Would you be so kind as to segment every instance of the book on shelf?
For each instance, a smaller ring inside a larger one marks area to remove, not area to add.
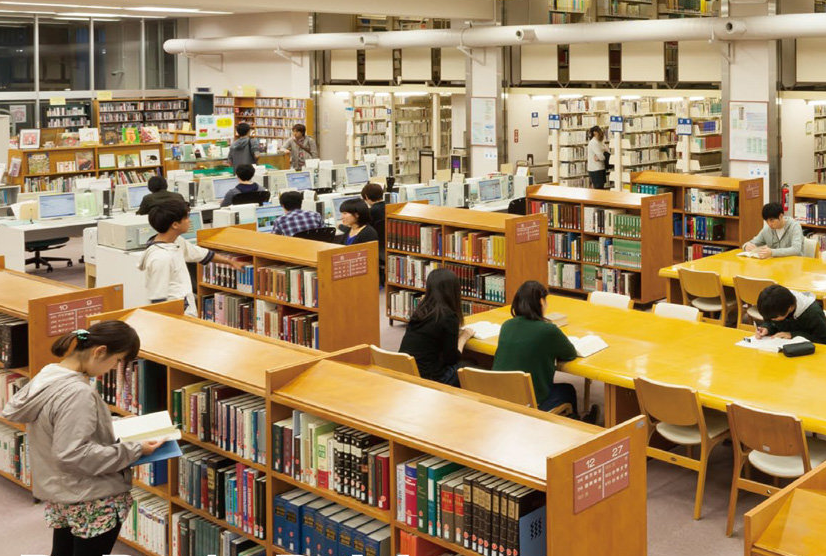
[[[10,159],[8,171],[8,177],[19,177],[22,162],[22,158],[15,156]]]
[[[567,263],[551,260],[549,262],[549,285],[553,287],[575,290],[583,289],[580,265],[573,263]]]
[[[451,271],[459,277],[461,294],[464,296],[497,303],[506,303],[505,292],[505,275],[494,271],[481,271],[479,267],[472,266],[456,263],[445,263],[444,267]]]
[[[10,401],[15,394],[29,382],[28,378],[20,374],[7,370],[0,370],[0,411]]]
[[[686,246],[686,261],[690,261],[722,253],[731,248],[726,247],[698,244],[694,244]]]
[[[121,170],[120,171],[104,172],[100,174],[99,178],[103,179],[107,178],[111,180],[113,185],[124,185],[145,183],[153,176],[158,175],[156,170],[133,171]]]
[[[75,160],[77,168],[77,171],[90,171],[94,169],[94,155],[92,150],[85,150],[81,151],[77,151],[75,154]]]
[[[534,214],[543,213],[547,215],[550,227],[577,230],[581,228],[581,216],[579,206],[570,204],[555,203],[543,201],[528,200],[529,207],[528,214]]]
[[[162,164],[160,152],[156,149],[144,149],[140,151],[140,165],[145,167],[148,166],[158,166]]]
[[[28,174],[46,174],[50,173],[50,160],[49,153],[32,153],[27,155]]]
[[[121,136],[117,130],[107,128],[102,130],[103,132],[103,145],[116,145],[120,143]]]
[[[140,144],[140,136],[138,128],[135,126],[124,126],[121,130],[121,144]]]
[[[807,202],[803,201],[794,203],[794,218],[804,224],[817,225],[826,225],[826,200],[819,200]]]
[[[723,216],[737,216],[739,211],[738,203],[739,197],[739,192],[717,192],[704,190],[697,188],[687,188],[685,191],[685,208],[686,212],[695,212],[711,214],[717,214]]]
[[[57,147],[77,147],[80,143],[79,133],[75,132],[64,132],[59,135],[57,139]]]
[[[458,230],[447,234],[444,240],[444,252],[446,257],[453,259],[505,267],[505,236],[501,234],[491,234],[487,232],[476,232],[464,230]]]
[[[122,525],[119,536],[146,549],[155,554],[162,555],[168,554],[167,545],[167,534],[169,523],[169,505],[165,499],[149,493],[139,488],[133,488],[131,492],[132,500],[131,510]]]
[[[132,469],[132,475],[134,480],[149,486],[162,486],[168,483],[168,460],[163,460],[135,466]]]
[[[56,161],[56,169],[55,167],[57,173],[68,173],[76,171],[77,167],[75,161]]]
[[[171,417],[166,410],[130,418],[118,419],[113,422],[114,435],[122,441],[136,442],[153,441],[164,443],[151,454],[142,456],[133,466],[164,460],[181,456],[181,451],[176,441],[181,438],[181,432],[172,423]]]
[[[118,168],[125,168],[136,167],[140,166],[139,156],[138,153],[124,153],[116,155]]]
[[[430,272],[442,266],[440,262],[429,259],[422,259],[411,256],[403,255],[392,255],[387,255],[386,266],[385,264],[387,280],[392,283],[407,286],[424,289],[426,285],[426,279]]]
[[[435,256],[442,256],[442,226],[424,224],[394,219],[389,219],[387,226],[387,248]]]
[[[142,126],[140,129],[140,143],[156,143],[160,142],[160,132],[157,126]]]
[[[641,216],[637,215],[627,214],[624,209],[611,209],[596,207],[590,207],[586,206],[584,209],[583,219],[584,231],[603,234],[638,238],[641,234]]]
[[[315,268],[296,265],[280,264],[270,265],[257,269],[258,277],[258,294],[274,298],[280,301],[314,308],[318,308],[318,273]]]
[[[667,187],[658,185],[631,183],[631,192],[645,194],[654,195],[666,193],[669,193],[670,191]]]
[[[687,239],[696,239],[710,241],[725,241],[726,237],[726,219],[710,217],[685,215],[685,220],[684,237]]]
[[[227,263],[219,263],[211,262],[202,266],[202,281],[207,284],[235,289],[243,293],[253,293],[254,267],[252,263],[253,257],[249,256],[227,253],[219,253],[225,257],[236,262],[244,263],[244,268],[240,269],[236,269],[231,265]]]
[[[618,269],[605,268],[587,264],[582,267],[582,289],[586,291],[602,291],[627,295],[633,298],[639,297],[640,286],[639,277],[639,273],[622,271]]]
[[[390,316],[403,319],[409,320],[413,313],[424,297],[423,293],[411,291],[405,291],[403,290],[390,293]],[[465,309],[463,300],[463,314],[471,314]],[[484,310],[490,310],[490,305],[483,305]]]
[[[138,359],[127,364],[119,363],[117,368],[99,377],[92,379],[93,384],[105,402],[122,410],[139,415],[161,411],[166,408],[166,374],[165,369],[162,365],[143,359]]]
[[[99,129],[95,127],[81,127],[78,131],[79,138],[80,144],[85,145],[98,145],[100,138]]]
[[[202,554],[221,554],[221,556],[266,556],[266,548],[249,539],[238,534],[224,529],[205,519],[187,511],[180,511],[173,514],[171,519],[172,527],[170,556],[196,556]]]
[[[548,232],[549,257],[559,257],[574,260],[579,260],[581,255],[581,237],[579,233],[575,232]]]
[[[24,319],[0,313],[0,365],[6,369],[22,368],[28,366],[28,322]]]
[[[27,434],[17,429],[0,423],[0,471],[10,475],[27,485],[31,486],[31,468],[29,456],[29,450]]]
[[[318,320],[318,313],[309,312],[260,299],[255,300],[254,331],[258,334],[279,339],[307,347],[318,349],[320,344]]]

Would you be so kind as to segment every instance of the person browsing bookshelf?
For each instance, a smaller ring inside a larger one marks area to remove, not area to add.
[[[319,153],[317,145],[314,139],[306,135],[306,126],[302,124],[295,124],[292,128],[292,137],[284,143],[281,152],[290,154],[291,160],[291,167],[296,170],[300,170],[304,168],[307,159],[315,159],[319,158]]]
[[[244,268],[244,263],[221,255],[187,241],[181,236],[190,230],[189,205],[183,201],[172,200],[150,209],[148,217],[150,226],[158,233],[147,242],[147,248],[138,264],[139,270],[145,271],[145,280],[148,298],[151,303],[155,303],[175,299],[184,299],[185,314],[196,317],[198,316],[191,280],[186,264],[197,262],[203,264],[214,262],[226,264],[238,270]]]
[[[342,244],[349,245],[363,243],[380,240],[376,231],[371,225],[370,210],[366,203],[360,199],[350,199],[343,202],[340,207],[341,219],[342,225],[350,229],[343,235]]]
[[[220,204],[221,207],[231,206],[235,197],[242,193],[249,193],[259,191],[267,191],[260,185],[253,181],[255,173],[255,168],[249,164],[240,164],[235,169],[235,173],[239,183],[227,192]]]
[[[292,236],[304,231],[320,228],[324,226],[324,221],[320,213],[314,211],[306,211],[301,209],[303,200],[303,194],[299,191],[286,191],[280,195],[279,201],[286,213],[276,219],[274,225],[272,233],[279,235]]]
[[[152,207],[156,206],[170,200],[177,200],[185,202],[184,197],[178,193],[168,191],[168,184],[166,179],[161,176],[153,176],[148,180],[147,185],[150,193],[144,196],[136,213],[138,215],[147,215]]]
[[[462,327],[464,320],[461,307],[460,279],[451,271],[444,268],[432,270],[427,277],[424,297],[413,313],[400,345],[399,351],[414,356],[421,377],[445,384],[458,387],[459,383],[457,370],[463,366],[460,357],[466,343],[473,335],[473,331]]]
[[[587,148],[587,169],[591,184],[594,189],[604,189],[606,182],[606,153],[610,152],[604,142],[604,133],[601,127],[594,126],[588,131],[590,139]]]
[[[85,330],[76,330],[59,337],[51,347],[52,354],[63,359],[58,363],[47,365],[9,401],[2,413],[3,417],[16,423],[25,424],[29,442],[33,494],[36,499],[43,500],[46,525],[53,529],[51,556],[101,556],[110,554],[132,505],[130,491],[132,487],[131,466],[143,455],[151,454],[160,446],[160,442],[121,442],[115,437],[110,410],[90,382],[90,377],[100,377],[118,366],[137,357],[141,343],[136,331],[122,321],[103,321]]]
[[[577,415],[577,395],[574,385],[567,383],[555,383],[554,378],[557,361],[571,361],[577,357],[576,349],[561,330],[554,324],[545,318],[548,292],[547,288],[538,282],[533,280],[524,282],[515,293],[511,307],[511,318],[502,325],[492,368],[495,371],[522,371],[531,375],[539,410],[550,411],[560,405],[570,403],[574,414]],[[594,405],[584,419],[592,423],[596,421],[598,414],[598,406]]]
[[[803,252],[803,231],[800,223],[793,219],[786,216],[781,203],[771,202],[764,205],[762,209],[762,216],[765,224],[759,233],[751,240],[742,246],[745,251],[757,254],[759,258],[763,259],[775,257],[800,256]]]
[[[757,325],[756,337],[760,338],[768,336],[789,339],[797,336],[801,336],[814,343],[826,344],[826,317],[823,310],[817,303],[813,294],[808,292],[794,292],[780,285],[770,285],[759,294],[757,302],[757,309],[765,321]]]
[[[230,147],[228,157],[229,164],[234,168],[244,164],[252,165],[256,163],[259,157],[260,151],[259,141],[251,136],[251,126],[246,123],[239,123],[235,128],[238,138],[234,141]]]

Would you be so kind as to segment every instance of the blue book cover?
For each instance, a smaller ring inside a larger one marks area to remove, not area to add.
[[[364,555],[367,541],[367,536],[383,528],[387,527],[387,525],[378,521],[372,521],[358,528],[353,535],[352,555]]]
[[[297,508],[294,503],[298,503],[302,499],[310,500],[315,499],[308,493],[300,489],[294,489],[274,497],[273,504],[273,542],[286,551],[291,551],[289,544],[291,539],[294,547],[297,537]],[[289,523],[287,518],[288,506],[289,508],[291,521]]]
[[[324,528],[324,534],[321,545],[321,552],[322,556],[339,556],[339,534],[341,525],[343,522],[359,515],[357,511],[352,509],[346,509],[326,518]]]
[[[389,556],[390,552],[390,538],[392,533],[389,525],[365,537],[365,556]]]
[[[325,536],[329,518],[334,515],[346,510],[344,506],[337,504],[332,505],[316,511],[314,521],[311,556],[321,556]]]
[[[368,516],[360,514],[346,521],[342,522],[339,526],[338,536],[336,540],[338,547],[338,556],[353,556],[353,538],[357,529],[362,526],[374,520]]]
[[[520,518],[518,523],[519,533],[519,552],[520,556],[544,556],[546,553],[546,529],[545,525],[546,507],[542,506]]]
[[[307,556],[312,556],[312,550],[314,546],[315,521],[316,513],[320,510],[334,504],[332,501],[321,498],[306,505],[303,509],[302,517],[300,522],[301,524],[300,554]]]

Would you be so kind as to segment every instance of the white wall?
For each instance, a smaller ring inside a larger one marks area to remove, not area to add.
[[[506,100],[507,120],[507,127],[506,132],[508,151],[506,158],[503,162],[514,163],[518,160],[526,160],[528,154],[532,154],[535,162],[539,164],[547,162],[548,152],[548,116],[549,112],[547,99],[541,100],[532,100],[529,94],[517,94],[509,93]],[[532,127],[532,112],[538,112],[538,127]],[[514,140],[514,130],[519,131],[519,140],[517,144]]]
[[[346,126],[346,97],[338,96],[332,91],[322,91],[319,96],[318,141],[321,159],[332,160],[336,163],[347,163]]]
[[[814,181],[814,136],[812,132],[814,113],[814,107],[807,104],[806,100],[783,98],[780,109],[781,150],[782,156],[781,160],[782,168],[781,183],[792,185]]]
[[[305,53],[300,57],[302,65],[298,66],[270,52],[237,52],[223,54],[223,68],[215,56],[195,57],[190,64],[190,88],[211,87],[216,94],[226,89],[231,90],[238,85],[255,85],[260,96],[282,96],[304,98],[310,97],[310,55]],[[196,38],[230,37],[234,36],[298,34],[308,32],[308,13],[271,13],[191,18],[189,24],[189,37]]]

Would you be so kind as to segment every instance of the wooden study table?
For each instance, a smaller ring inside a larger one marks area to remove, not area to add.
[[[682,303],[682,296],[679,283],[678,268],[703,271],[713,271],[719,273],[724,286],[733,288],[733,277],[739,275],[753,278],[770,279],[792,290],[812,292],[821,302],[826,296],[826,264],[819,258],[797,256],[777,258],[761,259],[737,256],[740,250],[734,250],[663,268],[659,272],[659,276],[667,279],[667,300],[676,303]]]
[[[737,401],[765,410],[796,414],[808,431],[826,433],[826,409],[822,394],[826,389],[826,346],[817,345],[815,355],[792,358],[733,345],[747,335],[744,331],[709,324],[666,318],[651,313],[592,305],[586,301],[555,296],[548,296],[548,311],[563,313],[569,322],[562,329],[565,334],[579,337],[589,334],[599,335],[609,344],[608,348],[591,356],[560,364],[559,370],[606,383],[605,405],[606,426],[611,426],[639,413],[632,379],[641,376],[668,383],[687,386],[697,390],[705,406],[724,411],[727,403]],[[490,361],[495,352],[499,337],[482,340],[473,338],[466,344],[465,353],[482,361]],[[510,318],[510,306],[467,317],[466,322],[485,321],[501,323]]]

